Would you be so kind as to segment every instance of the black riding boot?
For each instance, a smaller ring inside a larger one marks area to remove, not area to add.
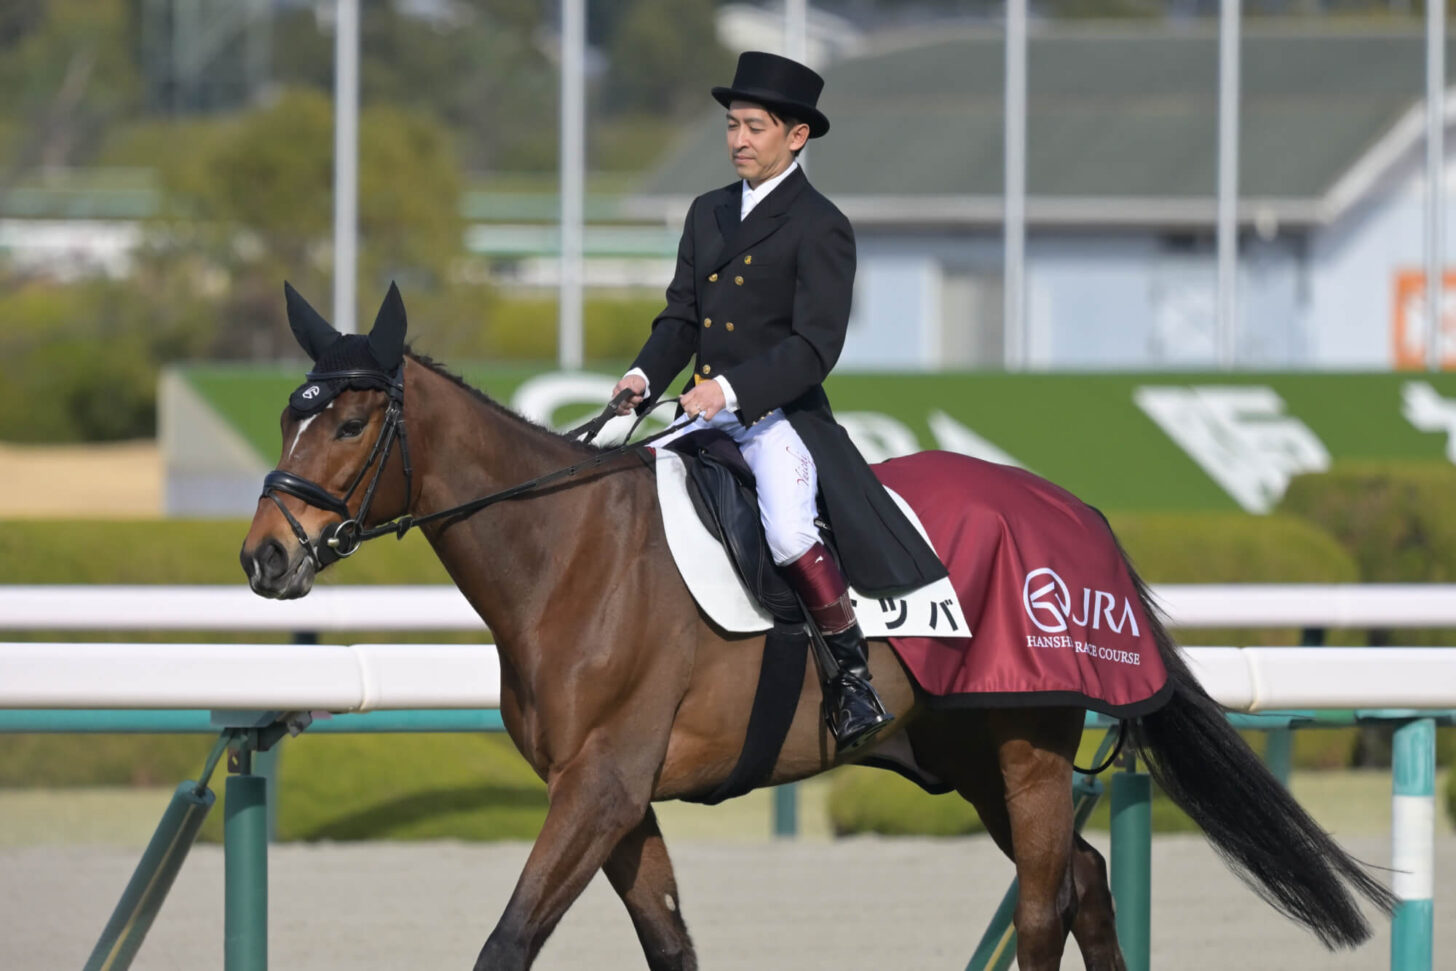
[[[814,639],[814,652],[824,690],[824,716],[836,743],[839,754],[844,755],[869,743],[893,720],[870,683],[866,645],[849,600],[848,584],[832,558],[820,543],[783,568],[807,608],[812,622],[822,636],[822,646]]]
[[[872,741],[893,720],[870,682],[871,678],[867,666],[867,647],[858,624],[854,623],[847,629],[834,633],[823,633],[823,639],[833,664],[832,673],[825,665],[825,717],[842,756]]]

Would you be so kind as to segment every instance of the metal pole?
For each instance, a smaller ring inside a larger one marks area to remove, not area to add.
[[[1220,29],[1217,214],[1217,290],[1216,351],[1220,369],[1233,369],[1237,356],[1237,284],[1238,234],[1237,217],[1239,141],[1240,52],[1240,0],[1220,0]]]
[[[1026,192],[1027,19],[1027,0],[1007,0],[1004,126],[1004,267],[1003,290],[1004,363],[1008,371],[1025,369],[1027,359],[1025,315],[1025,286],[1024,275]]]
[[[357,232],[359,71],[359,0],[337,0],[335,58],[334,237],[333,324],[342,334],[356,333]]]
[[[790,838],[796,836],[798,831],[798,795],[797,784],[791,783],[773,788],[773,828],[775,837]]]
[[[585,9],[584,0],[562,0],[560,173],[561,189],[561,238],[559,300],[558,365],[562,370],[579,370],[583,362],[583,338],[582,305],[584,190],[584,95]]]
[[[1151,839],[1151,781],[1149,776],[1129,767],[1129,771],[1117,772],[1111,780],[1111,888],[1114,901],[1116,930],[1128,971],[1148,971],[1150,963]]]
[[[808,0],[785,0],[784,42],[785,56],[800,63],[808,64]],[[809,149],[807,143],[797,158],[800,167],[807,171]]]
[[[1393,781],[1392,852],[1393,889],[1398,901],[1392,920],[1391,971],[1430,971],[1433,965],[1433,910],[1435,802],[1435,720],[1422,717],[1398,726],[1394,734],[1392,773]]]
[[[785,0],[785,56],[801,63],[807,63],[808,46],[807,41],[807,0]]]
[[[1442,303],[1444,268],[1444,113],[1446,12],[1444,3],[1426,3],[1427,50],[1426,55],[1426,162],[1427,208],[1425,240],[1425,254],[1427,341],[1427,367],[1432,371],[1442,370],[1444,318]]]
[[[215,799],[213,791],[189,781],[178,786],[158,826],[85,966],[85,971],[122,971],[130,966],[175,880]]]
[[[225,971],[266,971],[268,960],[267,904],[268,900],[267,870],[268,831],[266,779],[251,774],[245,760],[252,753],[244,751],[244,774],[230,776],[226,781],[224,815],[225,891]]]
[[[1276,728],[1266,732],[1265,764],[1273,775],[1288,789],[1292,775],[1293,755],[1293,730],[1289,728]]]

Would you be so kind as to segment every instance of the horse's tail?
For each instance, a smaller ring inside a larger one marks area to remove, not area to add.
[[[1328,948],[1355,946],[1367,939],[1372,931],[1344,882],[1389,915],[1394,909],[1396,898],[1338,845],[1293,798],[1231,726],[1224,711],[1197,682],[1159,618],[1146,586],[1128,564],[1173,688],[1165,707],[1132,722],[1132,737],[1154,780],[1200,827],[1234,872],[1280,912],[1311,929]]]

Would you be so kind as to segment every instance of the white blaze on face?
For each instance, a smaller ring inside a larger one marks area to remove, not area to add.
[[[319,416],[320,412],[304,419],[300,424],[288,453],[290,458],[297,446],[302,436],[311,423]],[[331,400],[324,410],[326,411],[332,408],[334,403]]]

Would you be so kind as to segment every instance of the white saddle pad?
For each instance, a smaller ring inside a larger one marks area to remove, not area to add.
[[[683,460],[677,453],[660,448],[656,452],[657,491],[666,535],[677,569],[698,604],[715,623],[729,632],[748,633],[767,631],[773,624],[772,616],[754,601],[737,575],[726,551],[702,523],[690,499]],[[851,589],[851,596],[865,637],[912,636],[967,638],[972,636],[949,578],[943,578],[900,597],[890,599],[868,598]],[[929,541],[917,515],[898,494],[886,490],[917,530]]]

